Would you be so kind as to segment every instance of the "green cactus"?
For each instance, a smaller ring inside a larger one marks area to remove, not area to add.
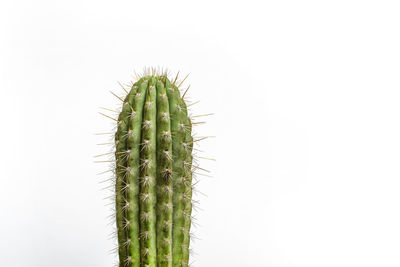
[[[171,82],[165,73],[152,75],[146,75],[133,84],[123,101],[123,105],[117,121],[117,130],[115,134],[115,165],[116,181],[115,185],[116,201],[115,205],[118,241],[119,267],[188,267],[192,203],[192,159],[193,139],[191,133],[192,126],[187,111],[187,107],[175,81]]]

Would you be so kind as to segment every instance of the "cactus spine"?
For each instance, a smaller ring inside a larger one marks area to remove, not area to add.
[[[116,200],[116,216],[118,240],[119,267],[188,267],[192,202],[192,154],[193,140],[191,134],[191,122],[188,116],[186,105],[175,83],[170,81],[165,74],[144,76],[134,83],[123,101],[123,105],[117,121],[118,126],[115,135],[116,182],[115,186]]]

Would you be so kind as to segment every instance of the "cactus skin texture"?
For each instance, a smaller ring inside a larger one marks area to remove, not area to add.
[[[164,75],[148,75],[139,79],[132,87],[123,101],[123,106],[118,118],[115,136],[116,182],[115,186],[116,200],[116,217],[118,241],[119,267],[188,267],[192,203],[192,159],[193,139],[191,135],[191,122],[188,116],[186,105],[180,94],[178,87]]]

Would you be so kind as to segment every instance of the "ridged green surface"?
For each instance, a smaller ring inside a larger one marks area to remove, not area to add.
[[[115,135],[116,151],[116,216],[118,237],[119,267],[188,267],[192,202],[192,152],[193,140],[191,134],[191,123],[187,113],[186,106],[180,95],[178,88],[163,75],[141,77],[133,86],[124,100],[123,108],[118,118],[118,127]]]

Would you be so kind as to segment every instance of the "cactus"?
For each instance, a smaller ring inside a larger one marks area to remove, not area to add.
[[[193,139],[191,133],[192,124],[187,112],[187,107],[181,95],[175,80],[171,82],[165,73],[159,74],[149,73],[134,83],[125,98],[121,98],[123,104],[117,120],[117,129],[115,135],[115,201],[119,262],[119,267],[188,267],[192,203],[192,159]]]

